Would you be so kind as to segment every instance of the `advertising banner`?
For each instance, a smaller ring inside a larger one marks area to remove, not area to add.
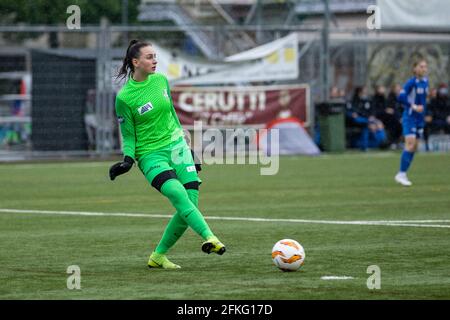
[[[204,127],[230,127],[249,126],[262,127],[276,119],[293,117],[299,120],[305,127],[309,127],[310,108],[309,85],[280,85],[278,86],[255,86],[233,87],[172,87],[171,93],[176,111],[182,125],[187,126],[193,125],[195,121],[202,121]]]

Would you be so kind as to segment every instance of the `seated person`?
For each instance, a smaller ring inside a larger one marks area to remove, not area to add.
[[[386,136],[384,126],[381,121],[375,117],[375,111],[371,102],[367,96],[367,92],[365,87],[357,87],[353,96],[352,102],[347,105],[347,125],[354,130],[355,128],[359,128],[359,133],[355,136],[350,137],[350,146],[359,148],[363,151],[365,151],[369,148],[373,148],[384,147],[386,140]]]
[[[386,133],[386,144],[394,146],[399,142],[402,132],[402,128],[399,119],[400,115],[396,113],[397,103],[392,100],[392,95],[389,99],[385,97],[385,87],[381,85],[377,85],[375,88],[375,93],[372,99],[375,111],[375,117],[381,121],[385,129]],[[392,90],[396,90],[395,86]]]
[[[450,134],[450,101],[448,95],[448,89],[445,84],[441,84],[437,91],[436,97],[431,99],[428,108],[428,112],[426,118],[426,123],[429,130],[429,134]]]

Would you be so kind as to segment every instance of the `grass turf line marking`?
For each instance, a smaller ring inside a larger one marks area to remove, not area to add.
[[[298,223],[323,224],[346,225],[374,225],[387,226],[410,227],[448,228],[450,228],[450,225],[430,224],[422,224],[418,221],[426,221],[426,223],[448,223],[450,220],[403,220],[391,221],[387,220],[373,221],[345,221],[323,220],[290,219],[251,218],[236,217],[205,216],[205,219],[212,220],[235,221],[271,222],[287,222]],[[172,215],[153,214],[133,213],[116,213],[94,212],[64,211],[35,210],[8,209],[4,208],[0,209],[0,213],[21,213],[44,214],[69,215],[94,216],[106,216],[129,217],[156,218],[171,218]]]
[[[349,280],[354,279],[353,277],[349,276],[322,276],[321,279],[324,280]]]
[[[50,162],[48,163],[41,163],[35,164],[27,163],[29,164],[11,163],[0,163],[0,170],[5,169],[3,170],[19,169],[17,170],[28,169],[33,169],[40,168],[47,169],[55,167],[66,169],[69,168],[78,168],[89,167],[93,168],[102,167],[107,167],[108,164],[105,162],[68,162],[64,163],[54,162]]]

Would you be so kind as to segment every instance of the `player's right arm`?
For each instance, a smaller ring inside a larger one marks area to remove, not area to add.
[[[127,104],[118,97],[116,97],[116,113],[118,121],[120,126],[120,130],[123,142],[123,147],[122,149],[124,156],[130,156],[134,161],[135,155],[136,138],[135,131],[134,120],[130,109]]]
[[[124,155],[124,160],[115,164],[111,166],[109,171],[110,179],[113,180],[118,176],[129,171],[134,163],[135,153],[136,139],[134,121],[131,111],[127,104],[118,97],[116,97],[116,113],[120,128],[123,144],[122,150]]]

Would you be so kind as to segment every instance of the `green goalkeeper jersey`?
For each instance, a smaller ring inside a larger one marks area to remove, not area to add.
[[[137,160],[143,156],[162,148],[184,136],[179,120],[174,109],[168,82],[165,76],[161,74],[155,73],[149,75],[145,81],[137,82],[130,77],[126,83],[119,92],[116,98],[116,114],[120,125],[120,129],[123,141],[123,154]]]

